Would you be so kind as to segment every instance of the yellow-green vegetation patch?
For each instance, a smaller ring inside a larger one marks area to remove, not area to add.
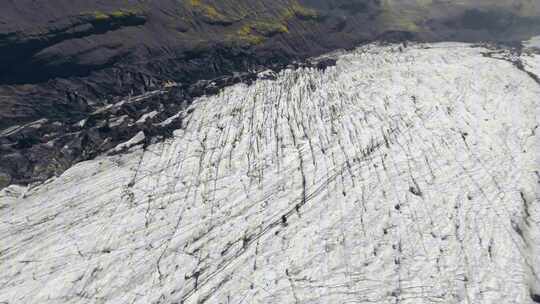
[[[387,30],[399,30],[412,32],[416,32],[420,31],[420,27],[418,25],[416,20],[405,14],[396,13],[392,12],[386,12],[381,16],[381,20]]]
[[[190,0],[190,2],[189,3],[194,10],[199,13],[205,17],[210,21],[212,21],[218,23],[228,23],[230,22],[229,18],[228,18],[222,14],[213,6],[208,4],[204,4],[201,0]]]
[[[283,15],[285,19],[291,19],[292,17],[296,17],[302,19],[316,19],[320,18],[320,17],[316,10],[303,6],[296,2],[291,5],[293,6],[288,7]]]
[[[421,27],[418,25],[423,22],[426,15],[428,15],[429,6],[432,4],[432,0],[416,0],[414,3],[407,5],[394,0],[384,0],[382,3],[382,13],[379,17],[379,20],[387,30],[399,30],[413,32],[417,32],[421,31]]]
[[[93,13],[93,16],[96,21],[107,20],[111,17],[110,16],[102,12],[97,11]]]
[[[115,11],[110,14],[111,17],[114,18],[124,18],[135,15],[135,12],[128,11],[124,11],[118,10],[120,11]]]
[[[132,17],[142,13],[141,12],[134,10],[128,9],[124,9],[126,10],[118,10],[108,13],[103,12],[99,11],[96,11],[90,14],[91,18],[92,16],[93,21],[100,22],[105,21],[109,21],[121,19],[125,19],[131,17]],[[89,15],[87,14],[82,14],[85,15]]]
[[[243,26],[237,31],[238,37],[241,40],[250,44],[255,45],[263,43],[266,39],[264,37],[254,32],[253,32],[252,28],[249,24]]]
[[[259,44],[263,42],[267,37],[271,37],[278,34],[285,34],[289,32],[289,30],[287,26],[281,23],[274,21],[269,20],[267,21],[257,21],[249,23],[244,25],[237,31],[238,37],[242,40],[251,44]]]

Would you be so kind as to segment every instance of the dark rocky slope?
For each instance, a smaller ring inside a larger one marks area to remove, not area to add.
[[[154,123],[162,122],[194,97],[216,89],[216,85],[202,80],[213,80],[222,85],[252,77],[241,72],[260,70],[268,66],[279,68],[294,60],[316,55],[338,48],[347,48],[376,39],[477,41],[481,40],[518,41],[540,32],[540,5],[528,0],[511,0],[497,1],[477,0],[458,5],[430,1],[354,0],[278,0],[274,1],[162,0],[157,1],[131,0],[86,1],[80,0],[5,0],[0,5],[0,131],[0,186],[13,182],[24,183],[40,180],[61,172],[74,162],[90,158],[143,131],[150,135],[159,131],[140,126],[129,131],[114,131],[112,136],[106,125],[124,115],[101,116],[96,125],[78,124],[82,121],[92,121],[95,111],[120,100],[114,96],[138,95],[164,89],[165,83],[175,83],[174,90],[165,89],[163,94],[149,94],[155,105],[131,110],[130,121],[125,123],[131,128],[140,117],[157,109],[161,113]],[[61,152],[66,145],[68,152]]]
[[[88,100],[103,99],[113,95],[126,95],[133,90],[141,92],[160,85],[165,80],[187,83],[202,79],[208,79],[259,65],[319,54],[337,48],[352,47],[360,42],[399,32],[408,32],[405,37],[429,40],[519,40],[540,31],[539,6],[529,1],[497,1],[508,5],[483,4],[482,0],[473,1],[467,6],[441,4],[419,5],[430,1],[348,0],[305,0],[251,1],[183,0],[137,1],[111,0],[107,1],[57,0],[9,0],[2,3],[0,13],[0,64],[1,128],[45,117],[72,118],[74,113],[87,110],[70,101],[68,91],[74,92]],[[59,104],[61,109],[53,109]]]

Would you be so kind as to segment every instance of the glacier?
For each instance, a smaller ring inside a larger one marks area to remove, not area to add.
[[[218,95],[201,97],[182,113],[183,125],[171,139],[145,147],[139,144],[143,135],[123,146],[129,153],[101,157],[75,165],[60,176],[30,187],[12,186],[0,191],[0,303],[429,303],[534,303],[540,301],[540,269],[539,144],[540,84],[531,75],[540,75],[540,56],[534,52],[514,54],[485,46],[460,43],[408,44],[409,46],[372,44],[328,55],[338,60],[335,66],[326,69],[304,68],[264,73],[253,84],[239,84],[223,89]]]

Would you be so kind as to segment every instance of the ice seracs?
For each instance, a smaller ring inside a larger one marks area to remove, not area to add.
[[[76,165],[61,176],[23,192],[14,186],[1,191],[0,303],[517,303],[533,303],[540,291],[540,252],[538,188],[538,122],[540,87],[528,74],[506,61],[482,56],[486,49],[465,44],[443,43],[410,46],[400,51],[398,46],[369,45],[337,56],[337,65],[323,71],[314,69],[284,70],[274,79],[259,79],[251,85],[233,85],[215,96],[199,98],[184,115],[183,128],[176,131],[173,139],[120,155],[104,157]],[[532,73],[539,74],[540,57],[526,54],[525,62]]]

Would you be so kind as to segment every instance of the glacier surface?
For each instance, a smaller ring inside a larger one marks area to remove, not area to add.
[[[172,139],[145,147],[136,144],[127,154],[108,156],[77,164],[61,176],[31,187],[11,186],[0,192],[0,303],[436,303],[532,303],[540,293],[540,210],[538,197],[540,86],[531,75],[540,75],[540,56],[530,53],[514,59],[524,63],[520,70],[510,61],[486,54],[499,52],[490,48],[456,43],[416,44],[400,50],[398,45],[369,45],[335,55],[338,64],[323,71],[310,68],[282,71],[273,79],[260,79],[250,85],[240,84],[225,89],[217,95],[199,98],[184,113],[184,125]]]

